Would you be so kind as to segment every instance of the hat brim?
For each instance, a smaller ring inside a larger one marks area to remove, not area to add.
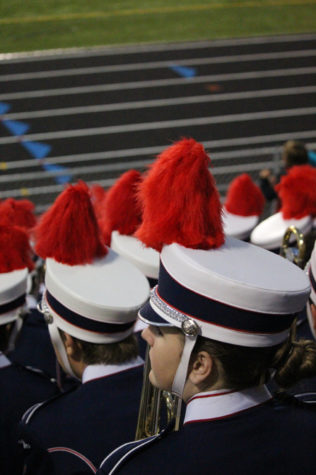
[[[240,239],[247,239],[249,236],[252,230],[257,224],[259,220],[259,216],[243,216],[237,215],[230,213],[224,208],[223,217],[224,231],[226,235]]]
[[[250,241],[254,244],[269,250],[273,250],[281,247],[284,234],[289,226],[294,226],[300,230],[304,234],[310,231],[312,227],[312,219],[310,216],[306,216],[300,219],[291,219],[285,220],[280,211],[262,221],[258,225],[252,232],[250,236]],[[291,244],[295,240],[294,235],[290,240]]]
[[[135,237],[127,235],[122,235],[117,231],[113,231],[111,237],[111,248],[132,263],[148,278],[157,280],[159,272],[159,253],[155,250],[151,248],[145,247],[145,245]]]
[[[167,326],[169,327],[174,326],[164,319],[154,311],[150,303],[150,301],[148,301],[145,305],[141,307],[138,314],[140,319],[145,323],[155,326]]]

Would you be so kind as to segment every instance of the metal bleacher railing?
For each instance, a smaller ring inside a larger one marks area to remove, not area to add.
[[[0,199],[4,199],[9,197],[18,198],[26,197],[34,202],[38,213],[43,212],[52,202],[65,185],[55,183],[52,178],[61,175],[69,174],[72,184],[81,178],[89,184],[97,183],[108,189],[115,181],[117,177],[127,170],[133,168],[142,171],[153,161],[155,156],[165,147],[146,147],[144,148],[86,154],[47,158],[46,163],[62,163],[64,168],[60,171],[48,172],[35,166],[32,160],[21,160],[8,163],[8,169],[0,177]],[[260,169],[269,168],[276,174],[281,166],[281,144],[268,146],[240,148],[236,148],[247,144],[244,138],[231,144],[232,150],[220,151],[220,144],[215,141],[203,142],[208,151],[214,146],[214,153],[210,152],[212,163],[212,173],[215,177],[220,194],[223,198],[231,181],[241,173],[248,173],[254,180],[258,180]],[[316,142],[306,144],[309,150],[316,150]],[[226,147],[229,145],[226,140]]]

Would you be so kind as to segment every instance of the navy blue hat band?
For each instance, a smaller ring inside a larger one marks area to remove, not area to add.
[[[292,322],[295,317],[293,314],[265,314],[237,308],[206,297],[186,288],[170,276],[164,267],[160,262],[159,283],[156,292],[159,298],[168,305],[189,317],[195,318],[207,323],[243,332],[272,334],[281,332],[290,328]]]
[[[8,303],[1,305],[0,306],[0,314],[4,314],[16,309],[19,307],[23,306],[25,302],[25,294],[23,294],[23,295],[12,301]]]
[[[150,288],[152,288],[157,285],[158,281],[157,279],[153,278],[147,277],[148,283],[149,281]]]
[[[56,299],[46,289],[46,299],[48,303],[55,313],[65,320],[69,323],[84,330],[85,330],[97,333],[111,333],[111,334],[124,332],[131,328],[135,324],[135,320],[130,322],[122,324],[112,324],[105,322],[101,322],[97,321],[84,317],[73,311],[69,309],[62,304]]]
[[[164,326],[172,326],[172,324],[163,319],[152,307],[149,300],[148,302],[147,302],[147,303],[142,306],[139,312],[139,314],[143,321],[148,322],[146,323]]]

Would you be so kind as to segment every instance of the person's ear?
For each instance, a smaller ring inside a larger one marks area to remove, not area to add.
[[[213,368],[213,360],[209,353],[205,351],[200,351],[197,355],[191,367],[191,370],[189,376],[190,381],[195,385],[199,385],[204,382],[209,378]]]
[[[75,340],[74,340],[72,336],[65,332],[64,333],[64,339],[63,337],[64,345],[66,350],[67,356],[75,360],[80,360],[80,353],[81,347],[80,343]]]

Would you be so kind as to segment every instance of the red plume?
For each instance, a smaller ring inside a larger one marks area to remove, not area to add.
[[[28,237],[25,231],[21,228],[13,226],[0,225],[0,273],[5,273],[26,268],[32,270],[34,266],[32,259],[32,252],[29,243]]]
[[[97,220],[101,219],[104,211],[104,201],[106,196],[106,192],[104,188],[98,184],[97,184],[90,186],[90,191],[92,204],[94,209]]]
[[[182,139],[162,152],[152,166],[147,176],[140,187],[139,196],[143,204],[143,221],[135,235],[148,246],[160,251],[164,244],[178,243],[186,247],[204,249],[220,247],[224,242],[224,236],[221,215],[221,206],[214,180],[208,169],[210,160],[203,147],[193,139]]]
[[[41,216],[39,223],[35,229],[36,248],[36,253],[43,258],[51,257],[59,262],[70,265],[77,265],[89,263],[95,258],[104,256],[107,252],[107,250],[101,241],[100,231],[98,227],[91,200],[88,187],[83,181],[75,185],[69,185],[57,198],[55,202],[50,209]]]
[[[285,176],[282,177],[280,183],[275,188],[280,198],[282,204],[281,209],[282,215],[284,219],[299,219],[309,215],[316,216],[316,168],[309,165],[301,165],[292,167]]]
[[[16,200],[12,198],[8,198],[0,204],[0,224],[5,225],[14,225],[19,226],[25,229],[29,229],[35,226],[36,220],[34,213],[34,204],[30,201],[26,199],[22,200]]]
[[[142,178],[140,172],[133,170],[129,170],[120,177],[107,193],[104,203],[104,218],[102,219],[101,226],[105,242],[109,243],[111,240],[111,235],[112,231],[117,230],[120,234],[127,235],[133,235],[141,222],[141,216],[142,210],[136,194],[137,190],[137,186],[141,183]]]
[[[230,213],[241,216],[259,216],[263,211],[265,200],[264,196],[259,187],[256,185],[248,174],[242,174],[233,180],[230,185],[227,193],[225,205],[226,210]]]

